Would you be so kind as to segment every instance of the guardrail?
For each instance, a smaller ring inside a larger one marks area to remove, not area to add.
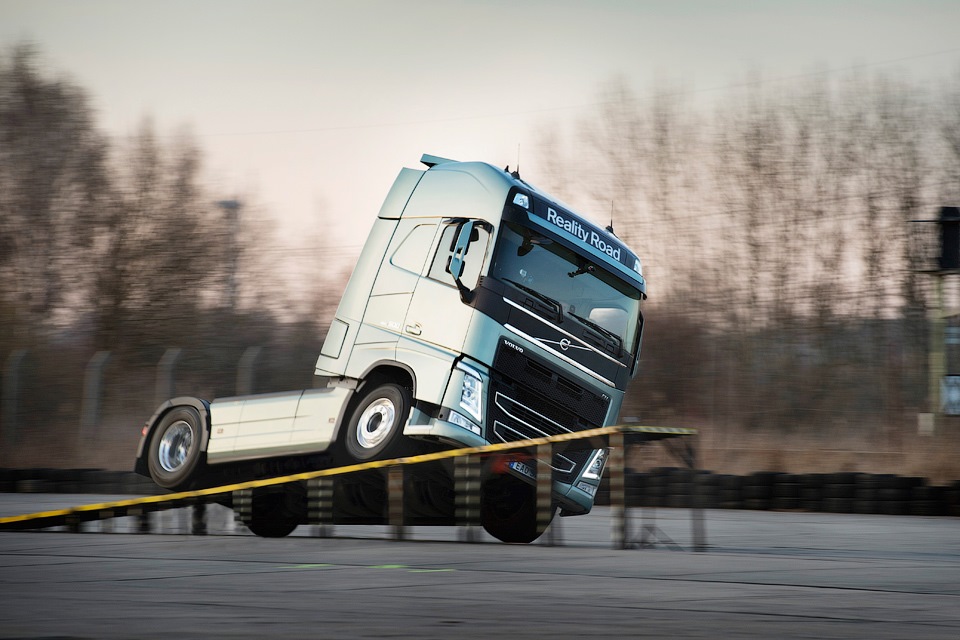
[[[78,531],[83,523],[131,516],[140,517],[141,531],[149,531],[149,513],[206,504],[228,496],[239,520],[249,522],[253,490],[305,481],[308,489],[309,523],[322,525],[330,521],[332,479],[337,476],[379,469],[386,469],[388,480],[388,522],[396,539],[406,538],[403,501],[403,471],[405,466],[452,459],[456,466],[454,491],[457,497],[457,523],[463,528],[465,540],[475,540],[479,523],[480,457],[518,450],[535,450],[538,522],[549,523],[552,515],[552,472],[550,461],[574,442],[585,441],[590,448],[611,448],[606,468],[609,476],[613,547],[623,549],[634,544],[628,530],[624,450],[626,444],[683,438],[685,445],[674,452],[690,469],[696,466],[695,448],[690,440],[698,433],[689,428],[630,426],[607,427],[536,439],[443,451],[410,457],[371,462],[231,484],[210,488],[79,506],[66,509],[34,513],[0,518],[0,530],[29,530],[64,526]],[[696,504],[691,510],[695,551],[706,549],[702,509]],[[205,533],[201,509],[194,509],[194,533]]]

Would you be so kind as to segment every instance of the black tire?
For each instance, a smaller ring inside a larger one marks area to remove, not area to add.
[[[530,543],[537,539],[544,531],[538,527],[536,503],[536,488],[521,480],[508,476],[494,476],[487,480],[481,488],[481,524],[489,534],[505,543]],[[555,512],[555,508],[551,515],[551,520]]]
[[[404,493],[405,501],[405,514],[414,523],[420,525],[442,525],[455,524],[456,506],[456,494],[454,490],[454,480],[448,468],[441,461],[408,466],[405,481]]]
[[[246,523],[251,532],[260,537],[273,538],[285,537],[294,531],[303,520],[306,510],[306,496],[301,485],[296,485],[279,490],[274,490],[258,493],[254,493],[252,505],[252,516],[250,521]]]
[[[337,524],[383,524],[387,522],[387,492],[386,479],[380,470],[370,470],[337,477],[334,485],[333,498],[334,519]]]
[[[411,390],[398,384],[388,383],[378,386],[362,395],[352,411],[341,439],[342,449],[348,462],[362,462],[406,456],[414,452],[412,444],[402,433],[409,416],[412,402]]]
[[[153,434],[148,452],[148,468],[152,479],[159,486],[174,490],[186,488],[194,477],[200,464],[203,430],[201,416],[197,410],[188,406],[181,406],[173,409],[164,415]]]

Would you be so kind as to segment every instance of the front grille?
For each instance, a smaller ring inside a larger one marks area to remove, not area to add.
[[[610,397],[605,394],[598,394],[589,389],[554,372],[547,364],[528,354],[506,345],[502,340],[494,360],[494,369],[510,380],[522,382],[524,386],[535,392],[548,402],[564,407],[569,411],[584,418],[591,426],[601,426],[609,408]]]
[[[571,431],[501,393],[496,393],[495,404],[499,411],[499,416],[505,416],[504,420],[495,420],[493,426],[495,436],[502,442],[510,442],[528,439],[552,436],[570,432]],[[572,477],[578,468],[585,461],[581,451],[569,451],[564,454],[556,454],[551,465],[555,473]]]
[[[488,397],[489,434],[487,439],[492,442],[510,442],[576,432],[602,426],[610,400],[608,396],[598,394],[551,371],[548,366],[524,353],[505,346],[502,341],[495,359],[495,371],[491,372],[491,385]],[[575,449],[555,455],[552,464],[555,479],[564,482],[573,482],[583,465],[587,462],[591,451]]]

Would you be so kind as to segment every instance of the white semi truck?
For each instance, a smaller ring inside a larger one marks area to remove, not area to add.
[[[584,430],[616,423],[627,384],[637,372],[643,327],[641,303],[647,296],[640,261],[609,229],[602,230],[513,174],[482,162],[458,162],[424,154],[426,170],[402,169],[384,202],[343,295],[317,361],[313,389],[213,400],[184,397],[167,400],[144,426],[135,468],[164,488],[178,490],[455,447],[470,447]],[[481,523],[489,533],[504,541],[529,542],[537,537],[533,466],[516,459],[494,473],[486,473],[481,496]],[[590,512],[604,466],[605,450],[567,450],[553,458],[553,499],[562,516]],[[251,529],[260,535],[281,537],[306,519],[305,489],[291,486],[255,497]],[[375,522],[384,510],[383,479],[372,473],[345,477],[334,493],[335,509],[344,521]],[[449,467],[440,464],[414,475],[413,510],[429,522],[441,522],[453,513]]]

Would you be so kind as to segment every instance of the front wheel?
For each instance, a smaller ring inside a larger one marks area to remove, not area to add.
[[[412,398],[410,390],[398,384],[389,383],[380,385],[363,395],[352,411],[342,439],[342,446],[349,462],[363,462],[380,459],[385,459],[409,455],[414,451],[411,442],[403,436],[403,430],[410,413]]]
[[[198,411],[192,407],[182,406],[171,410],[162,418],[151,440],[148,455],[148,466],[151,478],[160,486],[169,489],[181,489],[187,486],[197,470],[201,457],[202,420]]]
[[[503,542],[510,543],[531,543],[542,534],[546,527],[537,520],[536,487],[516,478],[506,475],[495,475],[485,481],[481,488],[481,524],[488,533]],[[551,511],[551,521],[556,508]]]

